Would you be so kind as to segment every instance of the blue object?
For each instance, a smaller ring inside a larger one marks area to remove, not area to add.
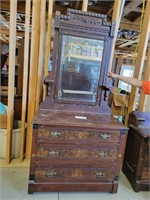
[[[4,104],[0,102],[0,114],[7,114],[7,112],[6,108]]]

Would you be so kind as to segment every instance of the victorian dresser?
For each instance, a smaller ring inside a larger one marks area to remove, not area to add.
[[[76,10],[68,9],[67,15],[62,15],[58,12],[56,13],[53,57],[52,70],[49,75],[45,78],[45,83],[47,87],[47,95],[45,100],[40,105],[39,109],[34,118],[33,127],[33,136],[30,168],[29,181],[29,193],[37,192],[70,191],[98,191],[116,193],[118,188],[120,168],[122,164],[125,147],[125,140],[128,129],[122,124],[112,117],[110,109],[107,104],[107,96],[109,84],[107,78],[108,67],[111,45],[114,34],[113,29],[114,25],[107,22],[107,16],[105,15],[84,12]]]
[[[150,139],[149,141],[150,135],[150,112],[143,112],[135,111],[131,113],[130,112],[129,121],[129,130],[126,149],[124,162],[123,165],[123,172],[126,176],[131,184],[131,185],[136,192],[143,191],[149,191],[150,187],[150,170],[149,159]]]

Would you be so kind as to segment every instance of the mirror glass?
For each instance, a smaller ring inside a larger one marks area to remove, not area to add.
[[[90,39],[86,39],[81,37],[77,37],[73,36],[63,35],[62,38],[61,60],[60,67],[59,75],[58,92],[58,99],[76,101],[92,102],[96,102],[97,91],[102,60],[104,45],[104,41],[100,40]]]

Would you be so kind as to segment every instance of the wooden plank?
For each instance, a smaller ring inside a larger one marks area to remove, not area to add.
[[[108,17],[113,11],[113,4],[112,6],[106,14]]]
[[[150,42],[149,44],[147,56],[147,59],[144,70],[143,80],[150,80]],[[141,90],[139,102],[138,109],[140,111],[145,111],[147,104],[148,99],[148,95],[145,95],[142,90]]]
[[[123,12],[122,17],[126,16],[128,14],[136,8],[142,3],[142,0],[133,0],[127,4],[124,8]]]
[[[18,64],[16,61],[17,69],[17,75],[18,73],[17,80],[17,95],[22,95],[23,79],[23,70],[24,54],[24,40],[23,38],[19,40],[18,51]]]
[[[9,29],[9,24],[10,18],[8,22],[8,19],[6,22],[6,20],[0,13],[0,20],[1,26]]]
[[[4,36],[5,35],[0,35],[0,40],[4,43],[9,45],[9,38]]]
[[[141,79],[142,72],[144,64],[145,57],[148,41],[150,30],[150,0],[148,0],[146,6],[145,13],[143,21],[143,25],[141,35],[141,40],[139,46],[139,48],[136,61],[135,68],[135,72],[134,77],[138,79]],[[131,111],[135,110],[136,103],[137,99],[137,96],[139,89],[135,87],[132,87],[131,94],[130,93],[130,98],[128,110],[128,115],[126,117],[126,125],[128,121],[128,116]]]
[[[134,56],[136,59],[137,55],[138,54],[133,53],[127,54],[129,53],[123,55],[123,59],[133,60]]]
[[[80,1],[77,1],[75,4],[75,9],[79,9]]]
[[[145,112],[150,112],[150,95],[148,96],[147,97],[146,105]]]
[[[135,44],[131,44],[133,45],[129,48],[130,47],[125,47],[118,49],[120,48],[116,48],[115,51],[115,52],[119,51],[123,53],[131,53],[131,54],[135,53],[135,48],[137,45],[135,47]]]
[[[132,39],[122,38],[118,38],[117,41],[118,43],[118,41],[123,42],[129,42],[134,40]]]
[[[45,78],[48,74],[48,69],[50,57],[50,53],[51,41],[51,34],[52,24],[53,8],[53,4],[54,0],[49,0],[48,13],[48,19],[47,32],[46,41],[45,50],[46,48],[45,55],[45,59],[44,72],[44,76]],[[45,99],[46,95],[46,87],[44,84],[43,89],[43,100]]]
[[[140,30],[140,25],[136,23],[127,22],[123,20],[122,20],[120,24],[120,28],[123,29],[131,30],[138,31]]]
[[[25,32],[24,55],[23,72],[23,83],[22,100],[22,107],[21,124],[21,133],[20,150],[20,162],[22,162],[24,158],[24,153],[25,137],[25,133],[26,125],[25,127],[26,122],[26,118],[27,102],[27,95],[28,81],[29,59],[29,55],[30,31],[30,20],[31,4],[31,0],[26,0],[26,6],[25,27],[26,27]]]
[[[87,12],[88,6],[88,0],[83,0],[82,7],[82,11],[83,11]]]
[[[118,60],[116,71],[115,73],[118,74],[120,74],[122,63],[123,65],[123,59],[121,55],[120,57],[119,55]],[[114,86],[115,85],[117,88],[119,80],[117,79],[116,78]]]
[[[38,68],[37,85],[36,98],[35,107],[35,111],[37,111],[39,106],[41,93],[41,88],[42,90],[41,84],[43,76],[42,77],[43,73],[42,75],[44,69],[42,68],[44,68],[44,64],[45,42],[46,25],[46,0],[42,0],[41,3],[41,10],[40,17],[41,15],[40,24],[41,24],[40,29],[40,38],[39,55]]]
[[[13,0],[1,0],[0,5],[1,9],[7,11],[11,10],[10,9],[10,5],[9,2],[12,1],[13,3]],[[17,10],[18,12],[23,13],[24,13],[24,7],[25,1],[18,1]]]
[[[114,36],[111,48],[111,53],[109,61],[108,71],[111,71],[113,58],[114,56],[115,45],[118,31],[119,27],[122,14],[123,8],[124,8],[125,0],[119,1],[121,0],[115,0],[114,5],[114,7],[112,19],[112,23],[116,24],[114,32]]]
[[[140,12],[141,14],[142,10],[140,7],[136,7],[132,9],[134,10],[132,11],[139,12]]]
[[[32,137],[33,125],[33,119],[35,112],[35,107],[36,93],[37,75],[38,58],[39,54],[39,42],[40,18],[40,4],[41,0],[33,0],[32,3],[32,29],[31,42],[31,46],[30,65],[30,71],[29,84],[28,107],[27,128],[26,148],[26,158],[30,158],[31,150]]]
[[[134,43],[138,43],[139,39],[139,38],[136,39],[131,41],[131,40],[122,44],[117,47],[117,48],[121,48],[132,44],[133,46]]]
[[[110,2],[110,8],[107,12],[107,14],[106,12],[107,17],[111,17],[112,15],[112,14],[114,7],[114,1]]]
[[[9,37],[10,35],[9,46],[9,65],[8,84],[8,101],[7,120],[7,136],[6,153],[6,164],[9,164],[11,160],[12,139],[13,120],[14,102],[14,92],[15,74],[15,65],[16,41],[16,20],[17,4],[17,0],[12,1],[14,2],[10,1],[10,30]]]
[[[9,35],[9,29],[4,28],[0,28],[0,33],[5,35]],[[16,34],[16,36],[24,37],[25,33],[24,35],[24,32],[20,31],[22,32],[17,31]]]

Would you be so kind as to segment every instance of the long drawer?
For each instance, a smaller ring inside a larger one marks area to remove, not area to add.
[[[69,182],[90,182],[109,181],[113,181],[114,179],[115,169],[115,165],[107,166],[98,165],[94,166],[90,165],[66,165],[42,165],[38,164],[36,167],[35,172],[35,181],[38,182]]]
[[[72,146],[70,145],[66,146],[62,146],[56,147],[58,146],[44,145],[37,145],[36,150],[36,156],[38,159],[53,160],[62,160],[60,159],[67,160],[77,160],[83,161],[87,160],[104,161],[108,161],[115,162],[117,159],[118,149],[117,147],[109,148],[104,147],[94,148],[81,148],[77,146]]]
[[[118,131],[107,131],[109,130],[101,131],[89,131],[81,130],[57,129],[53,129],[46,127],[47,128],[41,127],[38,129],[34,129],[34,134],[38,134],[35,136],[37,137],[37,141],[43,142],[47,141],[48,143],[55,142],[52,140],[56,140],[58,142],[63,143],[67,141],[67,142],[71,143],[77,141],[75,142],[87,143],[89,142],[92,146],[92,142],[94,142],[94,145],[102,143],[105,144],[118,144],[120,140],[120,132]]]

